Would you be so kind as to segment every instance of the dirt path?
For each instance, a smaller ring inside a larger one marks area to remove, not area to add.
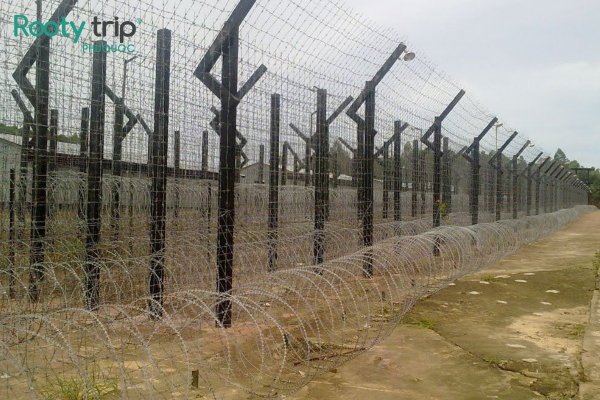
[[[600,211],[585,216],[555,234],[519,251],[479,274],[463,278],[430,298],[419,302],[396,330],[383,343],[335,371],[327,373],[288,399],[462,399],[574,399],[600,399],[600,311],[593,307],[590,327],[590,309],[593,296],[598,304],[598,292],[596,288],[597,268],[594,262],[596,253],[600,248]]]

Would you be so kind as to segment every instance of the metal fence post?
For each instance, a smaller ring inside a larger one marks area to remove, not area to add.
[[[208,169],[208,137],[208,130],[207,132],[206,130],[202,132],[202,142],[201,151],[202,155],[201,166],[202,171],[206,172]]]
[[[394,161],[393,177],[394,181],[394,221],[401,221],[401,203],[402,181],[402,174],[401,151],[402,151],[401,144],[401,133],[402,121],[394,121],[394,129],[396,137],[393,143]]]
[[[441,155],[442,151],[441,147],[442,143],[441,122],[438,116],[435,119],[435,126],[433,146],[434,146],[433,153],[434,158],[433,163],[433,210],[432,208],[433,227],[439,227],[441,219],[441,178],[442,167],[441,162]]]
[[[268,230],[268,271],[275,271],[277,268],[277,259],[278,255],[277,250],[278,233],[279,189],[279,172],[278,168],[279,156],[280,113],[280,94],[273,94],[271,97],[270,136],[270,161],[269,184]]]
[[[102,170],[104,138],[105,108],[106,52],[94,52],[93,57],[90,121],[89,156],[87,202],[86,272],[85,284],[86,290],[86,308],[90,310],[96,310],[99,303],[100,271],[99,259],[100,255],[99,247],[101,230],[102,190]],[[103,40],[94,42],[94,46],[103,46],[107,43]]]
[[[417,193],[420,185],[419,181],[420,177],[419,172],[419,157],[420,159],[419,150],[419,140],[413,140],[412,171],[411,205],[411,215],[414,219],[417,215],[418,200]]]
[[[259,155],[258,176],[258,182],[255,183],[263,184],[264,182],[264,169],[265,151],[265,147],[262,143],[259,148]]]
[[[164,277],[165,263],[166,215],[167,163],[168,143],[170,76],[171,42],[171,31],[167,29],[162,29],[157,32],[157,46],[155,88],[155,101],[152,161],[151,218],[150,247],[150,269],[149,290],[151,298],[149,302],[149,315],[152,320],[162,318],[163,310]]]
[[[318,265],[324,262],[324,250],[326,210],[326,197],[328,174],[328,159],[327,155],[328,151],[328,129],[326,112],[327,102],[327,92],[323,89],[317,89],[317,103],[316,124],[315,143],[316,147],[314,167],[315,196],[314,217],[314,235],[313,246],[314,264]]]
[[[90,116],[89,114],[90,110],[88,107],[84,107],[81,111],[80,141],[80,151],[79,149],[80,161],[79,170],[82,176],[87,172],[88,150],[88,135],[90,120],[89,122]],[[86,193],[85,189],[84,182],[80,183],[78,191],[78,215],[80,226],[83,228],[86,216],[86,196],[85,198]]]

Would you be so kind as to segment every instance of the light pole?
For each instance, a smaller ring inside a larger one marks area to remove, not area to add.
[[[499,123],[494,125],[495,129],[495,149],[497,153],[498,147],[498,128],[503,126],[503,123]]]

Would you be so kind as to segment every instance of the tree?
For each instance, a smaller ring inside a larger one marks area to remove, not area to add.
[[[564,166],[566,167],[570,162],[566,155],[562,149],[558,148],[554,156],[554,161],[558,162]]]

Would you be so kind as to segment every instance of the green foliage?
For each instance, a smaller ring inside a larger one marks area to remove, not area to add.
[[[79,137],[76,135],[70,135],[58,134],[57,137],[58,142],[70,143],[74,144],[78,144],[79,142]]]
[[[17,136],[22,136],[22,129],[16,126],[7,125],[0,123],[0,134],[7,134]],[[79,143],[79,138],[77,135],[73,135],[57,134],[57,141],[59,142],[77,144]]]
[[[21,129],[15,126],[11,126],[0,123],[0,134],[21,135]]]
[[[64,378],[58,377],[54,380],[48,380],[40,392],[45,400],[77,400],[100,399],[105,399],[112,395],[117,394],[119,390],[117,379],[106,380],[101,382],[96,380],[96,376],[94,376],[87,382],[80,378]]]
[[[426,316],[423,315],[416,318],[408,318],[403,321],[406,324],[414,326],[425,329],[429,329],[434,330],[435,326],[435,320]]]
[[[489,275],[483,278],[483,281],[491,283],[498,282],[499,280],[499,279],[493,276]]]

